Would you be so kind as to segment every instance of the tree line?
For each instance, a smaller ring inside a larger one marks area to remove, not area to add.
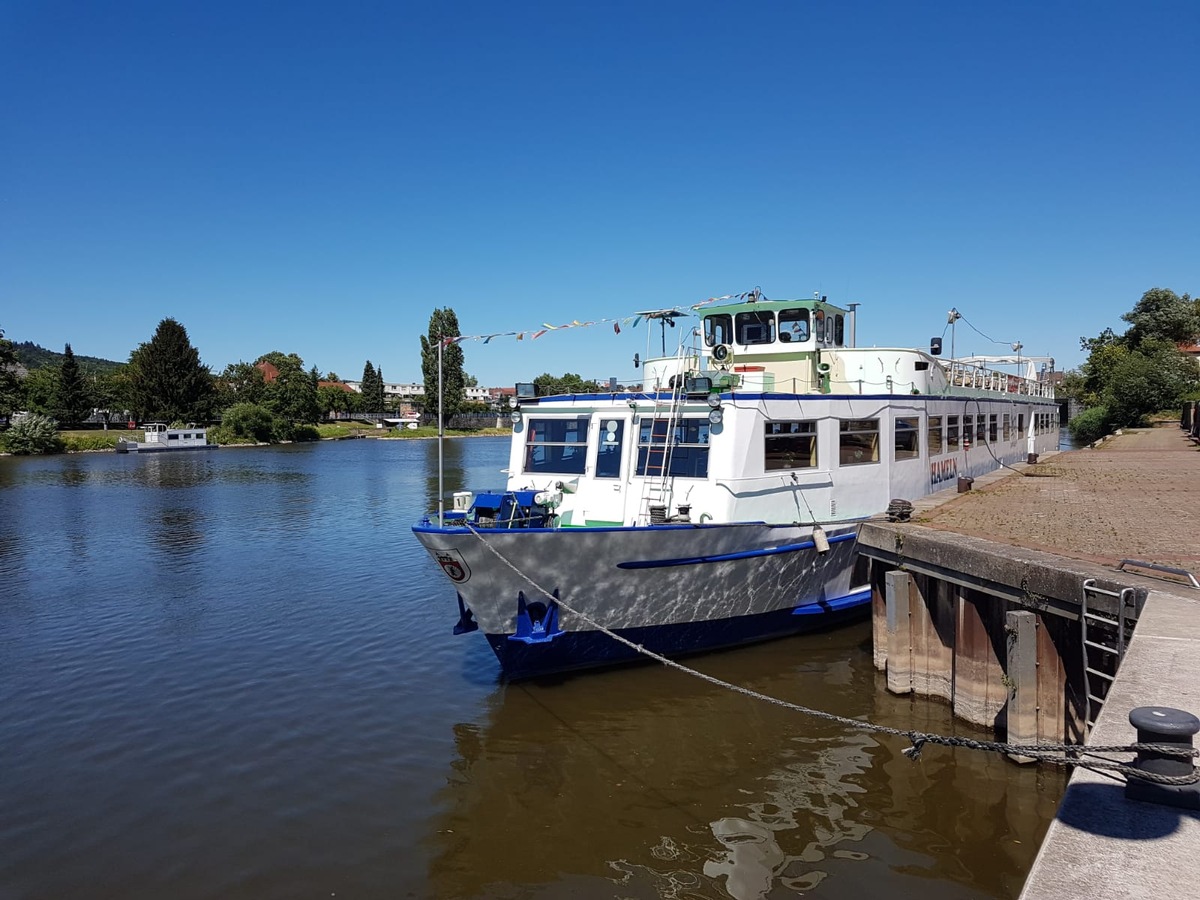
[[[1069,428],[1077,444],[1089,443],[1120,428],[1142,425],[1154,414],[1169,411],[1178,413],[1186,400],[1200,399],[1200,364],[1181,348],[1200,343],[1200,299],[1163,288],[1153,288],[1145,292],[1132,309],[1120,318],[1130,326],[1119,335],[1110,326],[1094,337],[1080,337],[1081,348],[1089,354],[1081,369],[1066,374],[1060,393],[1080,400],[1086,409],[1069,422]]]
[[[124,423],[126,415],[139,422],[200,423],[220,422],[211,433],[218,442],[294,440],[316,436],[315,423],[338,414],[382,414],[394,410],[398,402],[386,402],[382,368],[366,360],[359,393],[346,389],[334,371],[322,378],[316,366],[307,368],[301,356],[272,350],[254,361],[229,364],[217,375],[204,365],[184,326],[173,318],[162,319],[151,338],[133,350],[127,363],[109,372],[83,372],[68,342],[58,365],[41,365],[20,378],[16,349],[0,329],[0,423],[17,410],[30,412],[5,435],[9,442],[30,431],[53,432],[57,426],[74,427],[91,418],[93,410],[103,410],[115,422]],[[427,397],[437,398],[437,344],[460,334],[456,313],[447,308],[433,311],[427,334],[420,337],[422,365]],[[444,420],[468,409],[464,389],[475,381],[464,372],[462,345],[452,342],[443,347]],[[436,401],[428,412],[436,416]]]

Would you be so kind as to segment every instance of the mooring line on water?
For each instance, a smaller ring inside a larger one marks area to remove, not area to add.
[[[634,642],[591,618],[536,582],[491,545],[474,526],[464,521],[464,526],[502,563],[542,595],[595,629],[639,654],[685,674],[743,695],[815,718],[872,733],[906,738],[912,745],[901,752],[913,761],[919,759],[926,743],[1021,756],[1060,766],[1084,768],[1099,772],[1112,771],[1127,777],[1166,785],[1193,784],[1200,780],[1200,769],[1189,775],[1169,776],[1137,768],[1127,763],[1100,758],[1083,758],[1105,753],[1128,753],[1149,752],[1164,756],[1194,758],[1200,755],[1200,749],[1138,742],[1125,745],[1089,746],[1066,744],[1045,744],[1021,745],[934,734],[879,725],[865,720],[851,718],[804,706],[726,681],[680,663]],[[1056,754],[1079,754],[1071,756]]]

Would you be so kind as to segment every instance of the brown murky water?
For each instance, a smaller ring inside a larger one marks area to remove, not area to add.
[[[357,441],[298,448],[216,452],[152,459],[100,454],[43,460],[0,459],[0,896],[25,898],[556,897],[1016,897],[1064,787],[1063,775],[968,751],[929,747],[917,763],[900,755],[906,743],[832,725],[649,665],[552,681],[500,685],[492,655],[479,635],[451,636],[453,592],[407,531],[430,495],[437,448],[430,442]],[[898,727],[979,735],[952,721],[946,706],[887,695],[870,663],[869,628],[865,625],[692,659],[705,672],[787,700]],[[447,445],[447,485],[499,483],[506,444],[481,438]]]

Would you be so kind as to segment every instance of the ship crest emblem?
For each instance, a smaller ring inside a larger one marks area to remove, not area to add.
[[[450,579],[456,583],[463,583],[469,580],[471,573],[466,561],[457,550],[435,550],[435,558]]]

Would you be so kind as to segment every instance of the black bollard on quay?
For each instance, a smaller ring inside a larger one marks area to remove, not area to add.
[[[1134,768],[1156,775],[1175,778],[1194,778],[1190,784],[1164,784],[1132,776],[1127,779],[1125,795],[1128,799],[1200,811],[1200,778],[1196,772],[1192,758],[1169,755],[1150,750],[1140,750],[1133,764]],[[1193,747],[1193,736],[1200,731],[1200,719],[1188,712],[1166,707],[1138,707],[1129,712],[1129,721],[1137,729],[1137,743],[1162,745],[1174,749],[1191,751]]]

